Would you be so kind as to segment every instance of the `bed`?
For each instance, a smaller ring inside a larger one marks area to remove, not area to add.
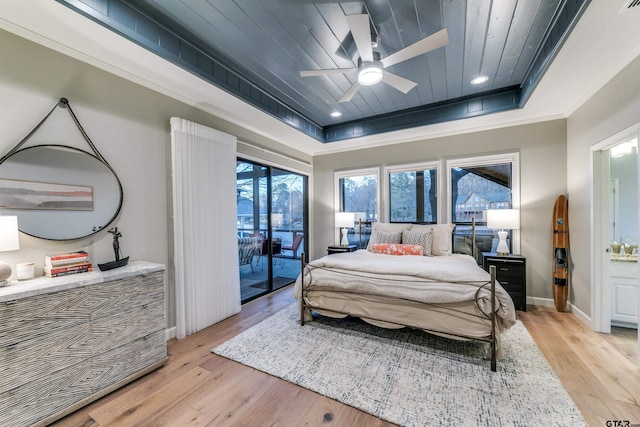
[[[453,339],[470,339],[490,342],[491,369],[495,372],[500,350],[499,335],[515,323],[515,310],[511,298],[490,273],[480,268],[472,255],[451,253],[452,226],[417,226],[409,224],[375,224],[367,249],[360,249],[354,252],[328,255],[302,265],[302,271],[294,286],[294,294],[300,306],[301,324],[312,320],[311,310],[328,317],[358,317],[369,323],[386,328],[412,327]],[[399,233],[406,235],[432,233],[428,257],[424,255],[425,245],[412,245],[380,242],[380,235],[384,241],[388,233]],[[418,246],[423,246],[423,252],[415,255],[390,255],[393,246],[402,253],[409,245],[415,254]]]

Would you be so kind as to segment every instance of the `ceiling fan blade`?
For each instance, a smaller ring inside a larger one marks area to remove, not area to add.
[[[384,58],[380,61],[384,67],[388,67],[420,55],[447,45],[449,42],[448,34],[446,28],[422,39],[417,42],[398,51]]]
[[[346,18],[353,38],[356,44],[362,62],[373,62],[373,55],[369,16],[366,14],[361,14],[359,15],[347,15]]]
[[[417,85],[417,83],[399,76],[395,74],[385,71],[384,73],[383,82],[391,86],[401,92],[405,94],[409,92],[413,88]]]
[[[357,82],[351,86],[351,87],[342,97],[339,101],[339,103],[350,102],[353,97],[354,96],[361,85]]]
[[[318,76],[332,74],[337,74],[349,72],[358,70],[358,68],[339,68],[335,69],[330,69],[308,70],[304,70],[300,71],[300,77]]]

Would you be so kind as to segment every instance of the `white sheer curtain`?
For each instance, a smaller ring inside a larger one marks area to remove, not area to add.
[[[236,223],[237,219],[236,184],[236,137],[174,116],[171,120],[172,175],[176,319],[176,337],[182,338],[241,311]]]

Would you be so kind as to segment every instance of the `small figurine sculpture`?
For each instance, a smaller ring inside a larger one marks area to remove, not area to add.
[[[98,264],[99,269],[102,271],[110,270],[119,267],[127,265],[129,257],[124,258],[120,259],[121,253],[120,248],[119,239],[123,235],[119,232],[117,227],[110,228],[107,232],[113,234],[113,245],[115,260],[107,263],[102,264]]]
[[[118,261],[120,260],[120,256],[119,237],[122,237],[122,234],[119,232],[117,227],[113,228],[111,228],[108,232],[113,234],[113,247],[115,256],[115,260]]]

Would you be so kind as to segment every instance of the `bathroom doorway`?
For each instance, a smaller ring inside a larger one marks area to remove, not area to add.
[[[640,365],[638,357],[638,314],[640,305],[638,251],[640,218],[639,217],[638,154],[638,134],[640,125],[636,125],[595,145],[592,149],[593,167],[593,213],[594,234],[593,255],[592,322],[594,329],[599,332],[610,333],[613,340],[624,340],[628,347],[636,349],[632,357]]]

